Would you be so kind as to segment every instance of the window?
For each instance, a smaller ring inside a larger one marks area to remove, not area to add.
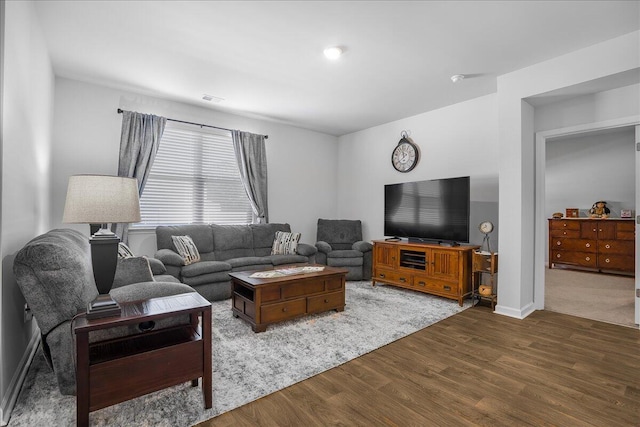
[[[252,222],[253,212],[240,177],[233,147],[231,132],[208,128],[199,128],[192,126],[167,122],[158,151],[140,200],[142,222],[131,226],[141,228],[163,225],[200,223],[233,224],[246,224]]]

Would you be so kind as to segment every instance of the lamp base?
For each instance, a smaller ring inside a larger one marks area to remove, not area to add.
[[[121,308],[117,302],[113,300],[109,294],[99,294],[93,301],[88,304],[86,316],[87,319],[97,319],[107,317],[121,316]]]

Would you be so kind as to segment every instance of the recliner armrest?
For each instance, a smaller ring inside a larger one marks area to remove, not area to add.
[[[315,245],[318,251],[323,253],[327,254],[332,251],[332,248],[330,244],[326,242],[322,241],[318,241]]]
[[[176,266],[180,267],[185,265],[184,260],[178,253],[170,249],[160,249],[155,253],[154,257],[162,261],[165,265],[169,265]]]
[[[303,243],[299,243],[296,250],[297,254],[308,257],[313,255],[317,253],[318,249],[314,246],[307,244]]]
[[[153,275],[161,275],[166,273],[167,272],[166,268],[164,264],[161,260],[154,258],[146,257],[148,261]]]
[[[363,241],[357,241],[352,245],[352,249],[357,250],[364,253],[367,252],[371,251],[373,247],[371,243]]]

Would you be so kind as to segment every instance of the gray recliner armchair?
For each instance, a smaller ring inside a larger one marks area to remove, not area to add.
[[[316,247],[318,251],[316,255],[316,262],[330,266],[348,269],[346,280],[370,280],[372,275],[372,244],[362,240],[362,226],[360,220],[339,220],[319,219],[317,226],[317,238]]]
[[[42,349],[48,364],[54,371],[60,392],[67,395],[75,394],[75,338],[72,328],[74,317],[84,312],[88,305],[98,294],[94,281],[88,237],[73,229],[56,229],[36,237],[25,245],[17,254],[14,261],[13,269],[17,283],[38,324],[42,338]],[[193,288],[177,281],[155,281],[147,259],[140,257],[133,258],[119,259],[114,284],[110,293],[113,299],[120,303],[193,292]],[[92,332],[88,338],[92,341],[144,333],[136,324]],[[156,321],[155,330],[189,322],[188,315]]]

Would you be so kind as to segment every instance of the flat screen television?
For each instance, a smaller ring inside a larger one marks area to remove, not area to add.
[[[470,184],[470,177],[453,178],[441,179],[385,185],[384,235],[389,236],[407,238],[411,241],[438,242],[453,244],[469,242]]]

